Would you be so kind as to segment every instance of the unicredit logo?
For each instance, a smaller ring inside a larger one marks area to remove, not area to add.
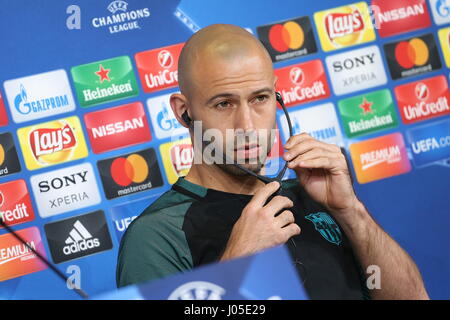
[[[402,118],[405,123],[411,123],[435,117],[447,115],[450,113],[450,108],[449,104],[450,100],[450,94],[445,76],[441,76],[425,79],[415,83],[410,83],[399,86],[395,88],[395,92]]]
[[[290,74],[290,78],[293,84],[300,85],[303,83],[304,78],[304,74],[302,69],[297,67],[295,67],[291,69]]]
[[[415,38],[408,41],[403,41],[398,43],[395,49],[395,56],[397,61],[399,65],[405,69],[409,69],[415,66],[420,66],[424,65],[428,62],[429,58],[429,50],[427,45],[421,38]]]
[[[142,84],[146,93],[148,93],[167,88],[178,86],[178,60],[184,43],[178,44],[161,48],[140,52],[135,55],[136,63]]]
[[[119,185],[124,187],[128,186],[133,183],[140,183],[146,180],[148,176],[149,172],[149,168],[145,159],[141,155],[137,154],[132,154],[125,158],[121,157],[117,158],[112,162],[110,171],[112,179]]]
[[[289,49],[294,50],[301,48],[304,42],[305,36],[303,30],[300,25],[293,21],[289,21],[285,23],[273,25],[269,31],[269,41],[272,47],[279,52],[285,52],[289,50]]]
[[[165,50],[163,50],[159,52],[158,57],[158,61],[161,67],[166,68],[170,68],[173,64],[173,59],[172,55],[169,51]]]
[[[428,99],[430,90],[429,90],[428,86],[423,83],[418,83],[416,86],[415,90],[416,96],[419,100],[424,100]]]
[[[322,62],[319,60],[314,60],[308,62],[275,70],[275,73],[278,78],[277,86],[277,90],[281,93],[286,106],[290,106],[299,103],[304,103],[328,97],[330,94],[326,77]]]

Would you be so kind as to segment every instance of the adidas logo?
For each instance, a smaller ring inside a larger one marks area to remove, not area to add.
[[[69,234],[69,237],[65,241],[66,246],[63,247],[63,251],[65,255],[68,255],[84,251],[95,248],[100,246],[100,242],[98,238],[94,238],[78,219],[74,224],[72,229]]]

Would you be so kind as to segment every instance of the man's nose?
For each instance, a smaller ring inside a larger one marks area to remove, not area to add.
[[[235,129],[243,130],[244,132],[255,129],[254,122],[254,116],[252,112],[252,108],[247,104],[249,103],[243,102],[245,103],[241,103],[237,109],[235,116]]]

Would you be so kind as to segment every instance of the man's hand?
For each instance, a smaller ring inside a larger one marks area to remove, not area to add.
[[[293,203],[289,198],[282,196],[276,196],[265,206],[267,199],[279,189],[279,182],[272,182],[259,189],[244,209],[240,217],[233,228],[224,253],[220,260],[225,260],[255,253],[261,250],[285,243],[293,236],[300,234],[300,227],[295,223],[293,213],[288,210],[284,210],[292,207]],[[274,216],[281,211],[282,211],[278,216]]]
[[[344,156],[338,146],[322,142],[315,139],[305,133],[291,137],[284,146],[288,150],[282,157],[289,162],[288,167],[296,172],[301,185],[314,200],[325,206],[332,212],[345,212],[352,211],[359,203],[353,189],[346,161]]]

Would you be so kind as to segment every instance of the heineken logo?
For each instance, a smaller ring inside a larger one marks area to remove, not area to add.
[[[138,88],[131,62],[128,56],[122,56],[115,58],[109,59],[73,67],[71,71],[74,81],[78,99],[81,106],[86,107],[134,96],[138,95]]]
[[[363,101],[359,106],[363,111],[364,115],[368,113],[372,113],[373,112],[372,109],[373,103],[368,101],[364,96]]]
[[[389,90],[382,90],[379,91],[360,96],[350,98],[339,101],[339,110],[344,124],[345,132],[349,138],[378,131],[397,126],[397,117],[394,108],[393,100]]]
[[[108,75],[108,74],[110,71],[110,69],[104,69],[104,68],[100,63],[100,68],[99,70],[95,72],[100,78],[100,82],[103,83],[104,79],[105,80],[111,81],[111,80]]]

